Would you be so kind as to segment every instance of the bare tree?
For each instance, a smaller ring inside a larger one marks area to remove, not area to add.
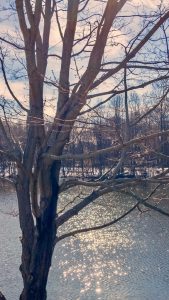
[[[108,101],[113,95],[144,87],[156,81],[168,78],[168,68],[161,67],[161,72],[152,79],[147,79],[135,86],[130,86],[125,83],[125,89],[121,80],[124,69],[147,69],[141,54],[142,64],[133,61],[134,57],[139,54],[141,50],[147,51],[146,46],[159,29],[169,18],[169,11],[165,8],[161,14],[153,14],[142,23],[140,31],[136,32],[134,37],[130,37],[130,32],[123,33],[131,39],[127,43],[128,51],[124,53],[124,47],[121,48],[121,58],[113,64],[113,53],[110,61],[106,57],[106,52],[112,50],[117,46],[122,47],[116,39],[127,25],[132,16],[122,16],[126,8],[130,6],[130,1],[124,0],[96,1],[99,7],[97,12],[93,12],[90,6],[92,1],[86,0],[77,0],[61,1],[49,0],[44,1],[17,0],[10,5],[10,10],[17,17],[22,43],[15,37],[15,41],[8,35],[1,37],[2,46],[1,53],[1,66],[5,83],[12,98],[26,116],[27,131],[24,149],[22,149],[16,139],[10,134],[10,130],[5,128],[3,122],[0,123],[0,128],[6,143],[6,155],[11,157],[16,163],[18,172],[14,181],[18,199],[20,227],[22,232],[22,261],[20,269],[23,279],[24,286],[20,300],[45,300],[47,296],[46,287],[53,251],[56,243],[63,238],[81,232],[103,228],[112,225],[137,207],[139,203],[153,207],[145,201],[148,200],[137,197],[137,203],[131,210],[116,220],[92,229],[84,229],[70,233],[64,236],[57,237],[58,228],[83,209],[94,200],[104,194],[115,190],[122,191],[126,189],[126,183],[118,184],[114,178],[105,182],[97,181],[93,183],[74,180],[65,183],[59,187],[59,176],[61,168],[61,160],[72,159],[80,160],[98,156],[116,150],[124,150],[132,145],[159,136],[168,135],[168,130],[130,139],[128,134],[124,141],[119,139],[112,146],[89,153],[83,153],[76,155],[63,154],[63,150],[69,141],[72,129],[79,116],[93,110],[98,105],[100,106]],[[22,66],[22,74],[27,81],[28,89],[28,98],[27,103],[17,98],[8,81],[8,73],[6,65],[10,55],[5,50],[7,46],[24,54],[19,61]],[[59,193],[75,185],[90,186],[97,189],[71,208],[65,211],[62,215],[58,216],[57,211]],[[54,87],[57,91],[57,102],[54,120],[49,129],[45,128],[45,111],[46,107],[45,94],[45,85]],[[51,23],[60,36],[61,53],[57,53],[58,48],[54,46],[54,53],[50,51],[50,45]],[[90,100],[104,96],[102,100],[96,104],[89,105]],[[51,59],[53,59],[53,66],[51,74],[47,68]],[[106,82],[115,87],[108,89],[101,90]],[[156,72],[155,67],[148,64],[149,68]],[[127,186],[131,186],[134,181],[130,181]],[[83,60],[85,66],[81,65]]]

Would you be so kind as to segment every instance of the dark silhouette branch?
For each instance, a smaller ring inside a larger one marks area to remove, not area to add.
[[[165,131],[163,131],[157,132],[146,135],[140,137],[134,138],[128,141],[121,144],[116,145],[106,148],[87,153],[76,155],[68,154],[57,156],[58,155],[47,154],[43,154],[43,157],[47,157],[51,159],[52,160],[69,160],[76,159],[76,160],[92,158],[92,157],[96,157],[101,154],[105,154],[117,150],[115,151],[127,148],[132,145],[134,144],[138,144],[153,138],[160,136],[165,136],[169,134],[169,129]]]
[[[123,68],[124,68],[129,61],[136,56],[136,55],[143,47],[149,40],[152,36],[159,28],[169,17],[169,11],[167,12],[166,12],[152,28],[148,33],[138,44],[125,58],[118,66],[110,70],[104,75],[93,83],[93,85],[89,88],[92,89],[93,89],[100,85],[100,84],[118,72]]]
[[[100,225],[92,227],[85,228],[81,229],[78,229],[68,233],[62,235],[56,238],[56,242],[58,242],[68,237],[74,236],[78,234],[85,233],[89,232],[94,231],[100,230],[111,226],[115,224],[124,218],[137,208],[137,207],[139,203],[139,202],[133,206],[126,212],[119,217],[107,223]]]
[[[0,58],[2,72],[3,74],[4,80],[9,92],[13,98],[22,110],[23,110],[28,113],[29,111],[29,110],[25,108],[15,95],[12,90],[9,84],[6,74],[5,70],[4,63],[3,59]]]
[[[124,218],[128,215],[133,211],[141,204],[168,217],[169,217],[169,213],[153,205],[146,202],[147,200],[151,198],[161,185],[162,184],[158,184],[149,194],[146,198],[142,198],[132,192],[122,191],[119,192],[121,193],[130,196],[131,196],[138,201],[135,205],[126,212],[119,217],[111,221],[101,225],[89,227],[87,228],[78,229],[62,235],[56,238],[56,242],[58,242],[68,237],[74,236],[78,234],[85,233],[93,231],[100,230],[106,228],[115,224]]]

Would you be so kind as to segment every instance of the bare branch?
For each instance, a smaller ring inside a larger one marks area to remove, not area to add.
[[[3,59],[0,58],[1,66],[2,71],[5,83],[8,89],[8,90],[13,98],[22,110],[26,111],[28,114],[29,110],[25,108],[17,97],[16,97],[11,88],[8,81],[5,70],[4,63]]]
[[[167,79],[169,79],[169,77],[168,72],[166,75],[157,77],[158,78],[154,78],[148,81],[144,81],[144,82],[138,85],[132,86],[127,88],[127,91],[130,91],[144,88],[149,85],[153,83],[161,81]],[[121,90],[112,89],[112,90],[106,92],[106,91],[104,92],[91,95],[87,95],[89,96],[87,98],[91,99],[93,98],[107,95],[112,94],[112,97],[116,96],[114,95],[119,95],[124,93],[125,91],[125,89]],[[102,104],[104,104],[105,103],[103,99]]]
[[[128,62],[133,58],[136,56],[136,55],[147,42],[151,37],[159,28],[169,17],[169,11],[165,13],[160,19],[153,27],[143,39],[139,43],[124,59],[117,67],[109,71],[99,79],[94,82],[90,89],[94,89],[95,88],[110,77],[117,73],[118,72],[123,68],[124,68],[127,63]]]
[[[151,133],[151,134],[135,138],[130,140],[131,141],[126,142],[106,148],[92,152],[76,155],[70,155],[68,154],[59,156],[50,154],[43,154],[43,157],[47,157],[53,160],[59,160],[76,159],[78,160],[83,159],[87,159],[93,157],[95,157],[101,154],[105,154],[117,150],[125,149],[134,144],[142,143],[144,141],[160,136],[165,136],[169,134],[169,130],[165,130],[167,131],[159,132]]]
[[[126,212],[119,217],[113,220],[102,225],[80,229],[75,230],[71,232],[69,232],[60,236],[56,238],[56,243],[68,237],[74,236],[78,234],[85,233],[89,232],[103,229],[111,226],[115,224],[124,218],[137,208],[139,202],[133,206]]]
[[[69,76],[70,70],[71,56],[73,45],[76,27],[77,21],[77,17],[79,4],[79,0],[73,0],[68,2],[67,21],[66,27],[63,39],[63,43],[62,56],[61,66],[59,84],[61,88],[59,91],[58,109],[60,110],[60,107],[63,107],[66,102],[68,101],[69,93]],[[68,92],[62,92],[62,88],[63,89]]]

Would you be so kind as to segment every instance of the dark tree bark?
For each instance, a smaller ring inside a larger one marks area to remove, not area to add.
[[[0,292],[0,300],[6,300],[5,296]]]
[[[56,214],[58,194],[59,194],[58,175],[60,164],[53,162],[47,170],[43,171],[45,174],[43,180],[48,182],[47,191],[45,188],[44,191],[47,194],[42,196],[41,203],[43,203],[45,207],[42,210],[41,214],[36,216],[36,223],[34,226],[31,220],[30,216],[28,216],[28,222],[23,222],[21,219],[20,222],[23,235],[22,238],[22,263],[20,269],[23,277],[24,287],[23,291],[20,297],[21,300],[45,300],[47,296],[46,289],[47,280],[49,271],[51,265],[51,261],[56,239]],[[25,189],[22,194],[23,198],[26,193],[27,186],[25,184]],[[18,200],[21,196],[21,191],[18,187]],[[28,206],[27,210],[28,212],[30,208]],[[23,182],[21,185],[23,189]],[[50,190],[50,193],[47,192]],[[29,240],[26,238],[29,237]],[[26,209],[25,207],[22,209]]]

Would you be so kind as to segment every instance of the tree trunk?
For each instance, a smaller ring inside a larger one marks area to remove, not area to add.
[[[51,264],[51,261],[55,242],[56,228],[54,220],[50,220],[48,223],[48,227],[44,231],[40,233],[40,236],[37,232],[38,237],[35,237],[36,241],[34,243],[32,257],[33,255],[33,261],[31,261],[30,267],[28,275],[24,279],[24,288],[20,297],[20,300],[46,300],[47,298],[46,288],[48,275]]]
[[[51,264],[52,256],[56,239],[56,213],[58,194],[59,194],[58,177],[60,167],[61,166],[54,162],[44,167],[43,165],[41,173],[43,189],[40,192],[40,214],[33,220],[29,189],[30,189],[30,182],[24,177],[23,181],[21,181],[17,188],[19,208],[21,212],[20,225],[22,232],[22,263],[20,269],[23,279],[24,287],[19,300],[47,300],[47,295],[46,288],[48,276]]]
[[[0,291],[0,300],[6,300],[6,299],[2,293]]]

